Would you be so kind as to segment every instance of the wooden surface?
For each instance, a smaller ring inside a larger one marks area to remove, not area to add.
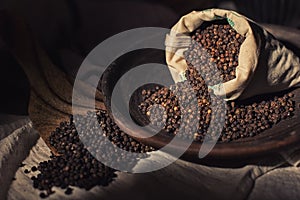
[[[41,136],[46,142],[48,145],[48,138],[52,131],[63,121],[68,121],[70,114],[72,114],[72,93],[73,95],[72,79],[69,77],[56,66],[52,62],[46,53],[41,47],[27,25],[20,16],[14,13],[3,12],[2,15],[3,19],[3,23],[1,28],[5,29],[2,34],[9,49],[20,64],[26,75],[30,83],[31,88],[29,106],[28,110],[30,118],[33,122],[33,126],[38,130]],[[73,106],[78,108],[78,114],[80,113],[84,114],[89,110],[94,110],[94,108],[89,108],[85,107],[87,99],[95,96],[89,90],[90,86],[84,83],[79,83],[80,88],[77,88],[76,94],[78,95],[74,98],[80,99],[80,105],[73,105]],[[98,109],[105,109],[102,100],[102,95],[98,90],[95,95],[96,99],[95,106]],[[55,153],[56,151],[52,148]]]
[[[31,87],[31,91],[29,107],[29,115],[34,127],[38,130],[43,139],[48,143],[48,135],[58,126],[61,121],[67,121],[70,114],[72,114],[72,94],[73,90],[72,85],[72,77],[70,77],[60,70],[53,63],[34,37],[31,31],[24,21],[15,13],[2,12],[3,20],[1,25],[4,30],[2,34],[11,52],[16,58],[25,72],[29,80]],[[239,156],[238,160],[244,157],[248,157],[252,156],[255,158],[260,154],[272,151],[277,148],[280,148],[291,145],[298,141],[298,134],[294,134],[293,129],[289,133],[290,137],[280,137],[276,138],[272,130],[267,130],[271,133],[266,133],[267,137],[274,137],[264,143],[261,137],[255,137],[253,141],[246,141],[245,143],[219,144],[213,150],[207,158],[211,157],[210,161],[216,157],[226,157],[230,158],[230,163]],[[283,28],[276,26],[271,26],[267,25],[268,30],[278,38],[282,40],[298,54],[300,43],[298,35],[300,35],[298,30]],[[90,86],[82,83],[82,87],[76,92],[78,100],[80,98],[80,105],[74,105],[83,113],[94,109],[85,107],[87,100],[94,96],[89,91]],[[187,159],[196,161],[198,153],[199,145],[192,144],[190,151],[187,151]],[[106,109],[103,103],[103,95],[97,90],[96,97],[96,108],[101,109]],[[282,129],[280,127],[290,126],[290,124],[283,124],[281,126],[273,128],[280,133]],[[121,72],[125,67],[116,69]],[[124,126],[122,130],[130,130]],[[236,147],[240,149],[237,155]],[[288,121],[295,126],[295,122]],[[159,61],[159,57],[153,57]],[[109,100],[108,96],[106,94],[106,100]],[[113,87],[109,84],[108,88]],[[151,61],[154,62],[153,58]]]
[[[217,143],[205,158],[199,159],[199,151],[201,147],[201,143],[193,142],[181,158],[190,161],[208,165],[233,167],[240,166],[247,164],[255,164],[260,162],[265,157],[277,157],[280,149],[289,148],[300,145],[300,124],[299,119],[300,109],[298,105],[300,104],[300,88],[293,88],[293,89],[274,94],[262,95],[246,100],[249,102],[254,102],[277,95],[281,95],[290,91],[295,94],[294,100],[296,106],[294,116],[288,119],[280,121],[271,128],[253,137],[244,138],[228,143]],[[119,79],[130,70],[140,65],[152,62],[164,64],[165,60],[164,51],[154,50],[150,49],[132,53],[118,59],[103,73],[102,90],[105,97],[105,104],[107,109],[111,111],[111,98],[112,92]],[[277,26],[266,25],[267,29],[291,49],[296,55],[300,56],[300,31],[294,29]],[[115,106],[115,120],[122,130],[131,135],[140,134],[140,136],[145,135],[151,135],[153,131],[137,128],[131,124],[131,119],[125,116],[121,109],[126,108],[127,98],[128,94],[119,95],[118,103],[122,101],[122,105]],[[172,137],[162,131],[161,133],[149,138],[135,137],[138,141],[157,148],[161,148],[168,144],[172,152],[181,149],[183,153],[187,142],[185,141],[180,141],[171,145],[169,144],[172,139]],[[139,105],[141,100],[140,93],[136,92],[131,97],[129,108],[132,118],[141,125],[148,125],[147,120],[140,111],[137,105]],[[162,79],[167,79],[170,75],[153,74],[145,74],[143,78],[154,76],[162,76]],[[131,84],[126,82],[119,91],[127,91],[127,84]]]

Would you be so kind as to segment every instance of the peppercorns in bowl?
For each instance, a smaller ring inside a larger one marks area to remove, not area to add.
[[[297,121],[299,109],[296,105],[300,102],[299,89],[294,88],[284,92],[256,96],[243,100],[229,101],[225,103],[225,112],[219,114],[222,118],[219,124],[214,124],[213,130],[217,131],[220,126],[222,128],[219,134],[208,132],[214,112],[220,112],[212,109],[215,103],[220,103],[224,100],[214,95],[209,86],[217,84],[214,79],[210,79],[211,65],[216,66],[220,74],[220,78],[224,83],[235,78],[235,70],[238,65],[238,57],[240,45],[244,42],[244,37],[239,34],[224,20],[203,23],[198,29],[191,33],[192,43],[184,54],[188,67],[185,72],[185,80],[170,86],[164,86],[150,83],[142,86],[135,91],[131,97],[129,106],[132,119],[128,119],[119,112],[115,120],[121,129],[125,129],[129,133],[138,134],[136,129],[129,126],[128,120],[132,120],[141,126],[153,125],[160,129],[157,135],[146,138],[134,137],[139,141],[158,149],[168,144],[176,135],[179,129],[185,130],[185,134],[181,135],[183,144],[187,138],[193,141],[182,157],[187,160],[208,165],[227,166],[238,166],[258,162],[263,158],[276,156],[281,149],[290,148],[299,142],[300,137],[297,133],[300,129],[300,125]],[[111,68],[125,67],[124,72],[128,71],[140,64],[152,62],[154,57],[157,62],[164,63],[164,52],[150,49],[145,54],[117,60]],[[113,77],[121,77],[120,70],[108,70],[104,73],[102,81],[105,80],[105,84],[102,84],[102,90],[106,98],[106,105],[110,111],[112,88],[118,81]],[[202,142],[214,139],[215,135],[219,135],[216,145],[205,158],[199,158],[199,149],[208,145]],[[195,94],[198,109],[189,108],[192,97],[185,92],[190,90]],[[182,113],[187,113],[188,119],[182,120]],[[171,148],[181,148],[179,143]],[[216,98],[218,100],[213,103],[212,98]],[[207,52],[202,54],[203,49]]]

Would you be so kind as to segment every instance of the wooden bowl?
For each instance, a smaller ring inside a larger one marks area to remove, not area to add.
[[[245,138],[226,143],[217,143],[209,154],[204,158],[200,160],[198,156],[201,145],[199,142],[193,142],[181,157],[182,159],[197,163],[213,166],[232,167],[237,167],[250,164],[272,165],[266,161],[270,158],[279,157],[282,150],[293,148],[300,143],[300,125],[299,118],[300,88],[295,88],[285,92],[291,91],[295,94],[296,108],[295,115],[288,119],[282,121],[275,125],[271,128],[253,137]],[[120,77],[131,69],[143,64],[151,62],[164,64],[165,56],[162,50],[146,49],[145,50],[135,51],[125,55],[116,60],[104,73],[101,82],[101,87],[104,97],[104,102],[110,114],[111,112],[111,97],[113,89]],[[129,134],[151,135],[147,130],[139,130],[131,126],[129,120],[133,120],[140,125],[148,125],[147,118],[141,114],[137,106],[141,100],[139,89],[134,92],[130,99],[129,111],[133,119],[128,119],[117,109],[114,113],[114,119],[121,129]],[[147,138],[134,137],[135,139],[143,143],[160,149],[171,141],[173,138],[161,130],[157,135]],[[184,140],[171,146],[172,151],[182,148]],[[149,84],[142,87],[154,87],[154,84]],[[124,106],[127,95],[121,95],[124,100]],[[291,44],[296,51],[299,46]],[[125,83],[122,87],[126,87]],[[271,96],[276,94],[270,94]]]

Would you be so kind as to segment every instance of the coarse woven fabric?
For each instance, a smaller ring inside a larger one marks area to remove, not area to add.
[[[172,28],[170,32],[166,37],[166,61],[175,82],[179,82],[183,80],[182,75],[187,68],[187,64],[184,58],[183,54],[191,43],[190,33],[197,29],[204,21],[212,21],[220,19],[226,19],[232,27],[240,34],[246,38],[240,48],[238,59],[239,64],[236,69],[236,78],[222,84],[211,86],[216,95],[223,96],[227,100],[243,99],[257,95],[282,91],[297,85],[300,81],[300,68],[299,59],[292,51],[288,49],[271,34],[255,22],[236,12],[228,10],[218,9],[210,9],[201,11],[194,11],[182,17]]]
[[[182,160],[178,160],[170,166],[155,172],[140,174],[133,174],[122,172],[117,172],[117,176],[113,182],[105,187],[97,186],[88,191],[75,187],[72,195],[65,195],[63,189],[57,188],[52,189],[56,192],[47,198],[53,200],[60,199],[109,199],[116,200],[125,195],[129,199],[175,199],[198,199],[200,193],[202,198],[207,199],[234,199],[238,200],[251,199],[300,199],[300,169],[297,165],[300,158],[299,150],[293,149],[289,151],[282,152],[289,160],[271,158],[266,162],[273,164],[269,166],[259,165],[248,165],[238,168],[223,168],[211,167],[190,163]],[[38,134],[32,127],[32,123],[27,116],[0,115],[0,132],[4,137],[0,141],[1,145],[0,152],[0,181],[1,185],[0,194],[0,199],[18,200],[22,199],[26,200],[39,199],[40,190],[33,188],[32,183],[31,176],[36,176],[39,172],[24,173],[25,168],[29,170],[34,166],[37,166],[39,162],[50,160],[50,150]],[[19,166],[22,162],[25,166]],[[167,160],[169,155],[165,155]]]

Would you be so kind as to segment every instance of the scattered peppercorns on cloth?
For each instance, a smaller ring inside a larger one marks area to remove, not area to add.
[[[39,170],[40,173],[36,176],[32,176],[33,183],[33,187],[41,190],[40,197],[44,199],[55,192],[51,189],[55,186],[65,189],[65,194],[68,195],[72,194],[72,189],[68,186],[75,186],[89,190],[95,186],[105,186],[112,182],[116,175],[115,170],[106,166],[100,162],[89,152],[80,139],[80,137],[76,129],[73,116],[71,116],[69,122],[61,122],[60,126],[53,131],[49,139],[52,146],[57,149],[61,155],[59,156],[52,155],[50,160],[41,162],[37,167],[35,166],[30,169],[33,171]],[[93,137],[92,139],[96,141],[95,145],[101,145],[98,140],[99,134],[103,134],[115,145],[124,150],[132,152],[139,152],[143,153],[153,151],[154,149],[138,142],[122,131],[118,127],[109,116],[106,111],[96,111],[97,121],[97,125],[101,128],[102,132],[96,132],[96,129],[90,128],[89,124],[92,120],[94,113],[90,112],[85,116],[81,116],[81,125],[86,125],[87,131],[87,137]],[[112,156],[107,152],[107,158]],[[134,161],[127,163],[134,165]],[[27,170],[29,174],[31,172]]]

